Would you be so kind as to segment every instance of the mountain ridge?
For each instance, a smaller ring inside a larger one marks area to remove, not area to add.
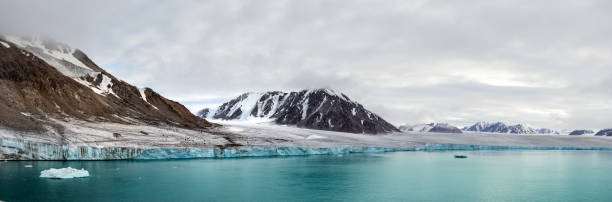
[[[399,127],[400,131],[407,132],[423,132],[444,133],[462,133],[462,130],[456,127],[446,123],[431,123],[427,124],[407,125],[403,125]]]
[[[535,129],[530,127],[523,124],[519,124],[511,125],[501,122],[488,122],[480,121],[482,122],[477,122],[473,125],[464,127],[462,131],[477,132],[499,133],[514,134],[558,134],[560,132],[545,128],[541,128]]]
[[[285,125],[294,125],[307,128],[325,130],[356,133],[368,133],[373,134],[393,132],[399,132],[397,128],[377,115],[366,109],[360,104],[352,100],[344,94],[336,90],[326,88],[310,89],[293,92],[272,91],[264,92],[254,92],[244,93],[214,109],[204,108],[196,114],[201,117],[228,120],[246,120],[251,117],[272,119],[275,123]]]
[[[5,94],[0,99],[0,109],[4,109],[5,113],[0,116],[0,124],[13,129],[43,131],[55,121],[68,121],[73,119],[97,122],[108,122],[126,124],[140,122],[150,124],[164,124],[190,128],[204,128],[213,126],[205,120],[195,116],[182,105],[158,94],[150,88],[144,88],[140,89],[116,78],[98,66],[83,52],[60,43],[31,37],[0,36],[0,56],[0,67],[0,93]]]

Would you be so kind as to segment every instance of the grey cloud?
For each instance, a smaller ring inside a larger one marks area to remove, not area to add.
[[[567,128],[597,128],[612,127],[612,118],[606,116],[612,109],[609,81],[612,74],[612,32],[612,3],[603,0],[567,1],[470,1],[466,2],[425,0],[410,1],[120,1],[4,1],[0,11],[0,33],[46,35],[84,50],[100,65],[118,77],[140,86],[148,86],[195,109],[216,104],[246,91],[293,90],[304,88],[327,87],[339,89],[393,123],[415,123],[427,121],[438,121],[462,124],[483,120],[497,120],[528,123],[542,127]]]

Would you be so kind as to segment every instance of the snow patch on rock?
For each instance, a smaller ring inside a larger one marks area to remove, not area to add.
[[[0,41],[0,45],[1,44],[6,48],[10,48],[10,45],[7,43]]]
[[[113,84],[111,78],[99,72],[93,72],[87,74],[95,79],[99,74],[101,74],[102,80],[98,86],[95,86],[87,81],[81,78],[75,79],[75,80],[83,85],[88,87],[97,94],[102,95],[113,95],[117,97],[119,97],[112,89]]]
[[[88,87],[96,93],[105,96],[111,94],[117,96],[112,90],[112,80],[109,76],[105,75],[101,72],[94,70],[79,60],[74,55],[77,50],[67,45],[50,40],[34,37],[0,36],[5,40],[11,42],[25,51],[24,55],[29,56],[30,53],[43,60],[61,73],[71,78],[81,84]],[[82,78],[88,76],[95,78],[98,74],[102,74],[102,82],[97,86],[96,86]]]
[[[15,44],[19,47],[27,51],[34,53],[38,57],[44,60],[51,65],[57,68],[62,73],[71,77],[75,77],[82,76],[87,72],[93,71],[75,57],[73,55],[76,50],[66,45],[57,43],[49,43],[38,37],[34,37],[30,39],[22,37],[8,36],[3,37],[9,41]],[[79,68],[82,71],[73,71],[76,69],[69,68],[59,62],[64,61],[71,63]]]
[[[263,94],[261,93],[248,93],[243,98],[240,105],[234,105],[230,112],[230,114],[234,114],[238,109],[242,112],[240,120],[247,120],[249,117],[253,109]]]
[[[148,102],[146,98],[145,89],[146,88],[139,88],[139,91],[142,99],[146,102]]]

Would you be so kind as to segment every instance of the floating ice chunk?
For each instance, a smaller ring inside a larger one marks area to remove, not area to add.
[[[89,172],[83,169],[78,170],[70,167],[66,167],[68,168],[62,168],[58,169],[50,168],[51,169],[41,171],[41,175],[39,176],[42,178],[54,178],[61,179],[76,178],[87,177],[89,176]]]
[[[306,139],[310,140],[315,139],[323,139],[327,138],[327,137],[316,135],[311,135],[306,138]]]
[[[26,165],[23,167],[28,168],[32,168],[32,165]]]

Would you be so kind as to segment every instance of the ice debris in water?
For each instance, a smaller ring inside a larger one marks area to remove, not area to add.
[[[80,170],[69,167],[65,168],[59,168],[61,169],[49,168],[51,169],[41,171],[41,173],[40,177],[43,178],[52,178],[61,179],[76,178],[87,177],[89,176],[89,172],[81,168]]]
[[[27,168],[31,168],[33,166],[31,165],[26,165],[23,167]]]

